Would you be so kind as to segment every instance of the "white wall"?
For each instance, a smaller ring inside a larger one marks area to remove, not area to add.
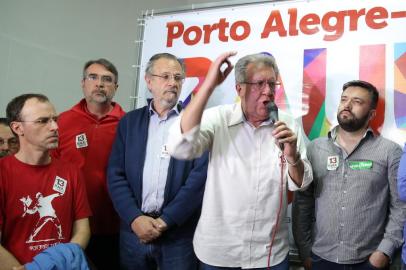
[[[133,95],[136,70],[131,66],[137,62],[137,51],[134,42],[138,36],[137,18],[141,17],[143,10],[158,10],[189,6],[214,1],[194,0],[173,0],[169,1],[161,0],[52,0],[0,0],[0,116],[4,116],[7,103],[14,97],[20,94],[31,92],[39,92],[47,95],[56,106],[57,111],[61,112],[69,108],[79,100],[82,96],[80,85],[82,67],[87,60],[103,57],[108,59],[115,64],[119,72],[119,90],[115,98],[127,111],[132,108],[132,101],[129,97]]]

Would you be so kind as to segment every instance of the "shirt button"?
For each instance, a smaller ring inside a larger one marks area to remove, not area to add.
[[[339,224],[341,225],[339,226],[344,227],[344,224],[342,223]]]
[[[340,241],[340,244],[343,244],[343,241]]]
[[[343,210],[345,210],[345,207],[343,206],[340,208]]]
[[[345,190],[342,192],[345,194],[348,192]]]

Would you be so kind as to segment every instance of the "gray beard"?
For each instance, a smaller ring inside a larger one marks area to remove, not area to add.
[[[166,110],[172,109],[176,104],[177,102],[177,100],[175,100],[172,102],[166,101],[168,100],[161,99],[160,101],[160,105]]]

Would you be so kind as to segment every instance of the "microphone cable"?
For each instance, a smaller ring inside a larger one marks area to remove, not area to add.
[[[279,157],[280,159],[280,168],[281,166],[280,175],[280,188],[279,205],[279,209],[278,209],[276,222],[274,227],[273,230],[270,243],[270,247],[268,257],[267,265],[267,269],[270,269],[270,260],[272,252],[272,249],[277,230],[278,230],[280,221],[280,215],[282,210],[283,198],[283,175],[286,162],[283,152],[281,152]]]

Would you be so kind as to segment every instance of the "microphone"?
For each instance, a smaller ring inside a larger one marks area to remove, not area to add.
[[[277,105],[273,102],[270,102],[267,107],[268,107],[269,114],[269,118],[272,122],[273,124],[277,121],[279,120],[278,113],[278,109]]]
[[[276,104],[273,101],[269,103],[267,107],[269,112],[269,118],[272,122],[274,125],[279,119],[278,112],[278,108]],[[282,152],[283,152],[284,148],[283,142],[278,144]]]

